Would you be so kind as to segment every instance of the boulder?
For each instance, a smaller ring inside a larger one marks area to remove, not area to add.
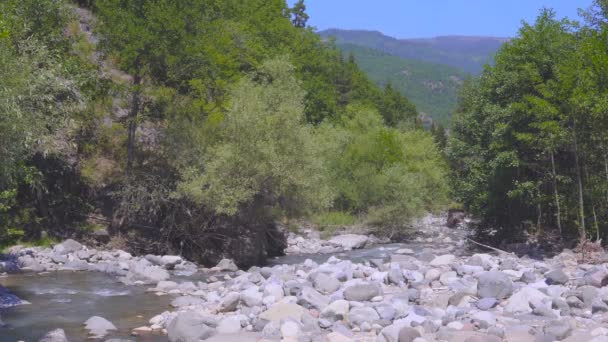
[[[168,338],[170,342],[197,342],[208,338],[216,334],[216,330],[206,325],[207,319],[196,312],[189,311],[179,313],[170,323],[167,328]]]
[[[381,290],[379,286],[372,284],[367,283],[365,284],[360,284],[354,285],[349,287],[344,290],[344,299],[351,301],[370,301],[374,297],[381,295]]]
[[[374,308],[363,306],[365,307],[356,307],[351,309],[348,315],[349,322],[353,325],[359,326],[366,322],[370,324],[377,320],[381,319],[380,318],[376,310],[372,309]]]
[[[532,303],[536,306],[542,306],[544,301],[548,300],[549,297],[536,289],[532,287],[524,287],[514,294],[508,299],[505,307],[505,311],[509,313],[528,313],[532,312]]]
[[[238,267],[232,259],[223,259],[214,267],[222,271],[229,271],[233,272],[238,271]]]
[[[50,331],[42,337],[39,341],[40,342],[68,342],[65,332],[63,329],[57,329]]]
[[[88,319],[84,324],[86,330],[89,330],[89,334],[94,338],[101,338],[106,335],[109,331],[113,330],[117,330],[116,326],[106,319],[102,317],[98,316],[93,316]]]
[[[430,265],[435,267],[442,266],[448,266],[453,264],[456,260],[456,256],[450,254],[446,254],[444,255],[438,256],[433,259],[430,263]]]
[[[568,276],[560,269],[556,269],[545,274],[545,282],[549,285],[561,285],[566,284],[569,280]]]
[[[350,234],[343,234],[345,235],[340,235],[332,237],[329,242],[333,244],[341,247],[345,250],[359,249],[365,246],[369,239],[366,235]]]
[[[302,290],[297,303],[307,308],[311,308],[321,311],[329,302],[329,298],[326,296],[320,293],[311,287],[305,286]]]
[[[204,300],[198,297],[190,296],[182,296],[175,299],[171,302],[171,306],[176,307],[184,307],[196,305],[202,305],[206,302]]]
[[[398,338],[398,342],[414,342],[416,339],[421,337],[421,335],[419,331],[413,328],[409,327],[403,327],[403,328],[399,330]]]
[[[282,320],[289,318],[294,319],[298,321],[302,321],[303,317],[310,317],[308,310],[301,306],[293,303],[276,303],[267,310],[263,312],[259,315],[259,318],[267,321],[274,322],[279,322]]]
[[[240,301],[240,294],[236,292],[230,292],[220,301],[219,308],[218,308],[220,312],[228,312],[235,311]]]
[[[29,304],[29,302],[23,300],[18,297],[12,293],[7,289],[4,287],[0,285],[0,309],[12,307],[20,305]]]
[[[354,340],[338,332],[333,332],[325,336],[323,342],[354,342]]]
[[[551,336],[556,340],[560,341],[571,335],[572,328],[567,320],[562,321],[552,321],[547,324],[543,329],[544,333]]]
[[[53,247],[53,252],[63,255],[78,251],[79,250],[83,248],[82,244],[81,244],[76,241],[71,239],[67,239],[61,243],[57,244]]]
[[[217,332],[220,334],[235,334],[241,331],[241,317],[237,316],[230,316],[222,319],[219,323],[217,327]]]
[[[484,272],[479,278],[477,286],[477,293],[478,297],[483,298],[490,298],[503,299],[508,297],[512,294],[513,290],[513,284],[509,276],[502,272],[496,271]]]
[[[337,321],[342,320],[346,317],[349,311],[349,302],[345,300],[338,300],[331,303],[323,309],[321,313],[321,317],[328,319],[333,322],[333,321]]]
[[[316,273],[313,278],[313,285],[316,290],[324,294],[332,294],[340,288],[340,281],[334,277],[328,275],[323,273]]]

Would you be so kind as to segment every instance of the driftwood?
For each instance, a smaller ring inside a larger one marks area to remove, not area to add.
[[[469,241],[475,244],[495,251],[502,254],[506,254],[513,255],[513,253],[510,253],[500,249],[490,246],[483,244],[469,238],[465,238]]]

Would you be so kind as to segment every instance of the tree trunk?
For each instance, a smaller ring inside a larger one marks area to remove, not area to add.
[[[594,226],[596,230],[596,241],[599,241],[600,239],[599,225],[598,222],[595,207],[595,205],[592,206],[592,211],[594,218]]]
[[[578,190],[579,214],[580,221],[579,222],[579,237],[582,245],[587,239],[586,234],[585,220],[584,207],[583,188],[581,171],[577,136],[576,121],[574,121],[573,128],[573,133],[575,165],[577,181]]]
[[[134,154],[135,134],[137,126],[137,117],[139,112],[140,106],[140,94],[141,92],[140,87],[141,81],[141,77],[135,74],[133,83],[134,89],[132,94],[132,98],[131,107],[128,117],[128,128],[127,151],[127,161],[126,170],[127,174],[130,174],[132,169]]]
[[[551,163],[552,167],[552,175],[554,195],[554,198],[556,206],[557,214],[556,216],[558,229],[559,229],[560,237],[563,238],[563,234],[561,220],[561,208],[560,206],[559,195],[557,187],[557,179],[555,163],[554,156],[554,151],[550,150]]]

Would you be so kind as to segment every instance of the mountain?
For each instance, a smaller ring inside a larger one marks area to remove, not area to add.
[[[399,91],[415,104],[418,110],[429,115],[435,120],[446,126],[450,124],[452,112],[456,104],[458,90],[463,81],[472,75],[460,69],[445,65],[429,63],[411,59],[400,58],[379,50],[367,48],[352,44],[336,44],[346,54],[353,54],[359,67],[375,82],[380,85],[384,85],[388,80]]]
[[[443,64],[462,69],[473,74],[478,74],[482,71],[485,64],[490,63],[495,53],[509,38],[475,36],[444,36],[432,38],[412,39],[399,39],[388,36],[376,31],[356,30],[328,29],[318,33],[324,38],[334,37],[337,44],[353,44],[383,51],[395,56],[438,64]]]

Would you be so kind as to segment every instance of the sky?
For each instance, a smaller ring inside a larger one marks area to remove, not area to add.
[[[310,19],[308,23],[320,30],[331,28],[375,30],[397,38],[420,38],[444,35],[465,35],[511,37],[516,35],[522,20],[533,22],[542,7],[554,8],[559,18],[565,17],[578,20],[577,8],[587,8],[592,4],[593,0],[305,0]],[[290,5],[297,0],[287,0]]]

